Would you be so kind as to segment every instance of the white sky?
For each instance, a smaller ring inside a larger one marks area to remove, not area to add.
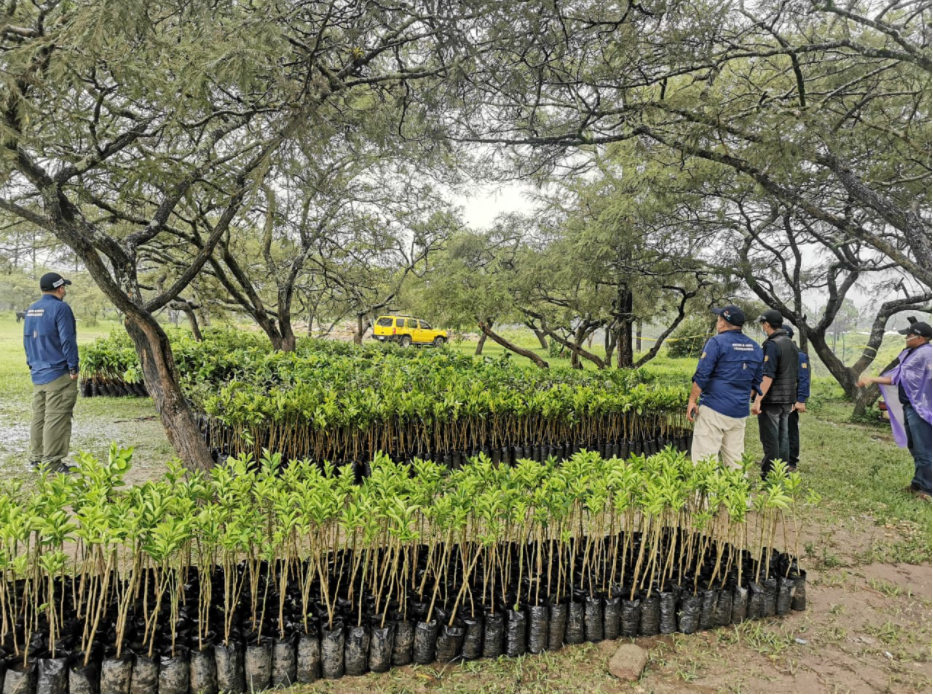
[[[459,193],[451,195],[454,203],[462,207],[464,220],[469,227],[476,229],[489,229],[498,215],[511,212],[529,213],[535,209],[529,197],[533,191],[532,187],[525,184],[511,183],[498,185],[484,185],[474,184],[462,187]]]

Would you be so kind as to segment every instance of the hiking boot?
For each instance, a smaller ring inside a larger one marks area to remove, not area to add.
[[[49,469],[51,473],[55,474],[62,473],[67,474],[71,474],[74,470],[76,468],[68,464],[63,461],[60,461],[54,464],[50,464]]]

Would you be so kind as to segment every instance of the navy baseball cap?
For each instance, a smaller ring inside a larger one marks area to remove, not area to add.
[[[64,285],[72,285],[71,281],[64,278],[57,273],[51,272],[43,275],[40,280],[40,289],[43,291],[53,291]]]
[[[774,328],[781,328],[783,321],[783,317],[779,311],[773,309],[769,309],[759,316],[758,321],[760,323],[766,322]]]
[[[734,305],[728,305],[720,308],[713,308],[712,313],[722,317],[726,322],[736,326],[742,326],[746,320],[744,313],[740,308]]]
[[[781,327],[790,338],[794,338],[794,331],[793,327],[789,324],[783,324]]]
[[[898,331],[899,334],[907,336],[915,335],[931,339],[931,334],[933,334],[933,329],[931,329],[931,325],[925,322],[914,321],[908,328]]]

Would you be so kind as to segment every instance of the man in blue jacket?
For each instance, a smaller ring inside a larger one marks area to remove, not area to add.
[[[799,434],[799,414],[806,411],[806,402],[810,395],[810,381],[811,373],[808,355],[798,348],[797,394],[795,403],[788,419],[789,458],[788,467],[789,472],[795,471],[799,462],[800,441]],[[793,339],[794,335],[793,327],[784,323],[782,327],[789,338]]]
[[[691,455],[694,463],[712,456],[720,456],[723,464],[734,469],[740,467],[744,451],[745,429],[751,398],[757,393],[762,378],[763,354],[761,347],[753,340],[742,333],[741,329],[745,322],[745,315],[740,308],[730,305],[713,311],[718,317],[716,327],[717,333],[705,345],[694,376],[687,411],[688,420],[695,423]]]
[[[77,383],[79,366],[75,319],[71,308],[63,301],[70,281],[55,273],[47,273],[39,280],[43,296],[27,310],[24,325],[24,346],[34,388],[30,459],[33,467],[46,462],[53,471],[65,468],[63,461],[69,451],[73,413],[78,394]]]

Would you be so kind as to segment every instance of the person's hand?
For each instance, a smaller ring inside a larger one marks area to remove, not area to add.
[[[857,384],[856,384],[858,388],[864,388],[874,383],[874,377],[863,377],[858,380]]]
[[[751,408],[752,414],[757,416],[761,414],[761,399],[757,398]]]
[[[796,411],[801,413],[806,412],[806,404],[802,402],[796,402],[793,409]]]
[[[698,408],[696,402],[689,402],[687,408],[687,418],[689,422],[693,423],[695,420]]]
[[[72,381],[77,380],[79,375],[78,372],[71,372],[70,374],[70,378]]]

